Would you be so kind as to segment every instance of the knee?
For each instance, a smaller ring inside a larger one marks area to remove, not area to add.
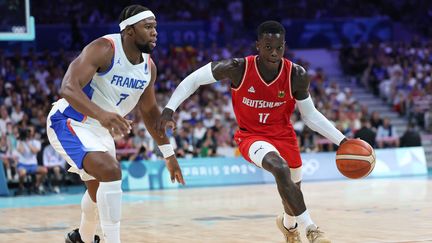
[[[290,172],[289,167],[288,166],[284,164],[280,164],[280,165],[275,166],[273,172],[272,172],[276,179],[277,180],[285,182],[291,181]]]
[[[267,156],[264,158],[264,162],[267,166],[269,171],[275,176],[276,180],[281,180],[285,181],[286,179],[290,178],[290,170],[287,164],[283,159],[278,156]]]
[[[107,181],[120,180],[122,175],[121,170],[120,163],[116,162],[105,163],[102,167],[101,170],[101,181]]]

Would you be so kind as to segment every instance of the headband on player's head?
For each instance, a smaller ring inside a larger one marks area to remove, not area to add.
[[[124,20],[119,24],[120,30],[121,31],[125,29],[128,25],[132,25],[144,19],[151,17],[155,17],[155,16],[150,10],[146,10],[130,17]]]

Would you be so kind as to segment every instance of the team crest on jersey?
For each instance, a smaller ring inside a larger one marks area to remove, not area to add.
[[[251,86],[248,90],[249,93],[255,93],[255,90],[253,86]]]
[[[278,91],[278,98],[284,98],[285,96],[285,91]]]

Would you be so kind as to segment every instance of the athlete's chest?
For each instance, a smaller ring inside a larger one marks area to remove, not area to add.
[[[144,92],[145,88],[149,85],[151,78],[151,74],[148,65],[143,64],[133,67],[123,67],[121,64],[121,60],[119,57],[118,60],[114,60],[114,64],[111,70],[106,75],[100,76],[96,76],[95,79],[99,79],[96,83],[100,85],[100,89],[105,90],[111,90],[111,92],[116,93],[140,94]]]

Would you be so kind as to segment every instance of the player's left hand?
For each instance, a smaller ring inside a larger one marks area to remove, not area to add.
[[[179,183],[183,184],[181,185],[185,185],[185,184],[181,170],[176,157],[174,155],[171,156],[165,159],[167,168],[170,173],[171,181],[174,183],[176,181]]]

